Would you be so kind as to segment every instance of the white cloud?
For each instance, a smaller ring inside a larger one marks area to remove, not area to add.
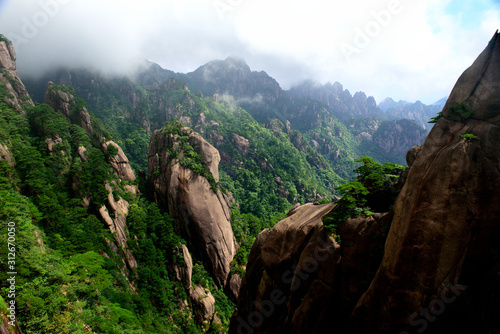
[[[11,0],[3,10],[0,20],[0,32],[11,38],[15,34],[22,37],[26,22],[34,22],[34,15],[46,12],[47,4],[60,4],[56,12],[25,44],[17,45],[19,66],[24,72],[35,73],[55,64],[93,66],[109,72],[121,72],[132,69],[137,61],[148,58],[171,70],[183,72],[190,71],[213,59],[222,59],[230,55],[241,56],[255,70],[265,70],[286,88],[292,84],[309,77],[323,82],[338,81],[353,93],[362,90],[379,101],[388,96],[398,99],[419,100],[430,103],[448,94],[459,75],[477,57],[500,24],[500,9],[496,0],[366,0],[335,2],[326,2],[319,0],[194,0],[146,1],[90,0]],[[346,57],[346,44],[352,53],[351,57]]]

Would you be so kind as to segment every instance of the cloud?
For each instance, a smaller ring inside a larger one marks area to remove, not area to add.
[[[0,32],[14,40],[18,55],[18,65],[23,74],[38,75],[46,69],[57,65],[90,67],[110,73],[125,73],[133,71],[136,65],[146,59],[156,62],[168,69],[180,72],[188,72],[213,59],[224,59],[231,55],[244,58],[253,70],[264,70],[286,88],[305,79],[313,79],[324,83],[338,81],[352,92],[363,90],[380,101],[386,97],[431,103],[448,94],[458,77],[472,62],[482,50],[500,24],[500,8],[496,0],[365,0],[337,2],[325,2],[321,0],[276,0],[272,1],[256,0],[145,0],[139,3],[131,0],[85,0],[33,0],[11,1],[1,7]]]

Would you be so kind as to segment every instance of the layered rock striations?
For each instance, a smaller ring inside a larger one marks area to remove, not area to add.
[[[148,186],[156,202],[174,218],[176,230],[188,243],[195,257],[203,261],[219,286],[225,285],[230,269],[230,263],[234,257],[237,248],[230,221],[231,213],[228,199],[219,188],[217,184],[219,179],[218,166],[220,159],[219,152],[198,134],[187,128],[180,128],[179,133],[175,134],[161,129],[154,132],[150,139],[148,169],[149,173]],[[182,150],[183,141],[191,146],[192,152],[186,152]],[[197,156],[202,160],[194,167],[189,165],[189,161],[196,161]],[[193,171],[195,167],[205,171],[206,175],[201,175]]]

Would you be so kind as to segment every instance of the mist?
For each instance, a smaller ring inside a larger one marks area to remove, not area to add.
[[[496,0],[451,2],[447,0],[409,1],[360,0],[355,3],[327,4],[319,0],[301,1],[225,0],[158,1],[148,0],[138,3],[134,1],[11,0],[2,2],[0,9],[0,32],[13,41],[18,57],[18,68],[22,76],[34,77],[56,67],[87,68],[109,74],[131,74],[148,59],[174,72],[187,73],[212,60],[235,56],[243,58],[254,71],[265,71],[279,82],[284,90],[306,79],[324,83],[338,81],[352,92],[363,91],[380,101],[389,96],[397,100],[433,102],[448,94],[459,75],[485,47],[496,29],[500,26],[500,9]],[[471,11],[464,3],[473,3],[475,11]]]

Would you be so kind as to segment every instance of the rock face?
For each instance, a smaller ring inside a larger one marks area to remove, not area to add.
[[[500,87],[500,49],[498,31],[489,43],[487,47],[479,56],[471,66],[461,75],[451,93],[443,110],[443,115],[447,118],[452,118],[451,113],[453,107],[460,103],[464,103],[470,106],[475,113],[470,118],[478,120],[485,120],[497,124],[500,119],[500,97],[499,93]],[[457,115],[453,119],[457,120]]]
[[[177,280],[184,283],[184,287],[189,291],[192,287],[192,273],[193,265],[192,258],[186,245],[182,245],[182,257],[183,259],[182,264],[177,264],[174,266],[174,270]]]
[[[3,301],[2,300],[0,307],[6,310],[0,310],[0,334],[22,334],[17,321],[17,318],[11,319],[12,316],[8,310],[10,306],[7,302]]]
[[[16,326],[11,326],[9,323],[10,320],[6,317],[4,316],[2,317],[2,321],[0,324],[0,334],[22,334],[21,330],[20,330],[16,320]]]
[[[90,114],[88,112],[85,107],[81,108],[75,108],[75,97],[71,93],[67,92],[57,89],[57,86],[53,83],[49,81],[48,86],[44,99],[45,103],[51,106],[54,110],[58,110],[64,113],[71,121],[74,124],[80,125],[87,133],[90,138],[93,131]]]
[[[118,175],[121,180],[126,181],[135,181],[136,177],[134,172],[131,167],[129,161],[121,147],[113,141],[108,141],[102,144],[104,152],[107,152],[109,145],[115,146],[117,150],[117,154],[110,158],[110,163],[113,168],[114,172]]]
[[[394,219],[387,239],[383,261],[370,287],[359,301],[352,315],[353,332],[362,333],[398,332],[402,330],[422,332],[427,329],[431,332],[487,332],[498,327],[500,286],[500,260],[498,256],[500,236],[500,145],[500,35],[496,33],[489,45],[473,64],[458,80],[442,113],[444,117],[436,123],[420,150],[413,163],[406,182],[394,206]]]
[[[398,156],[404,156],[409,149],[415,145],[420,145],[425,139],[428,131],[423,128],[414,120],[400,119],[402,120],[394,120],[382,122],[381,126],[376,130],[371,139],[377,144],[380,149],[386,153]]]
[[[185,245],[182,245],[182,249],[177,252],[182,253],[183,260],[178,263],[174,263],[173,270],[178,281],[182,282],[191,300],[191,304],[193,305],[194,315],[196,319],[204,328],[208,328],[211,322],[215,321],[218,318],[215,310],[215,299],[209,290],[200,285],[192,285],[192,277],[193,261],[188,249]]]
[[[194,307],[195,312],[195,316],[203,322],[208,323],[211,321],[215,313],[215,300],[213,296],[210,291],[206,290],[200,285],[196,285],[196,287],[191,289],[190,294]]]
[[[337,330],[345,330],[350,313],[361,295],[365,292],[381,261],[383,254],[383,247],[392,216],[391,214],[375,214],[371,216],[347,220],[338,226],[338,232],[342,237],[341,246],[326,231],[320,219],[334,208],[334,204],[320,205],[307,204],[292,208],[288,218],[278,223],[273,229],[264,231],[259,234],[250,254],[246,273],[239,294],[237,311],[231,321],[230,333],[329,333],[333,323]]]
[[[115,241],[118,248],[122,253],[124,261],[130,269],[137,267],[137,263],[131,251],[127,248],[128,232],[126,224],[126,220],[129,210],[129,203],[120,197],[116,202],[113,195],[113,189],[110,185],[106,185],[108,192],[108,197],[106,205],[104,205],[99,209],[99,213],[109,229],[111,233],[115,233]],[[110,211],[113,215],[114,219],[111,218]]]
[[[331,296],[340,258],[339,246],[332,238],[328,237],[321,222],[322,217],[332,210],[334,204],[318,205],[307,204],[291,211],[289,217],[278,223],[272,230],[265,230],[259,234],[252,248],[249,258],[246,274],[243,280],[239,294],[237,311],[231,320],[230,333],[298,333],[307,328],[313,328],[321,311],[327,311],[328,301]],[[322,296],[318,300],[318,294]]]
[[[403,174],[404,185],[393,207],[394,212],[347,220],[336,227],[341,239],[340,246],[326,234],[320,219],[333,207],[307,205],[292,209],[289,217],[259,235],[252,249],[238,299],[238,308],[231,322],[230,333],[427,333],[491,333],[499,328],[500,302],[500,144],[500,36],[497,32],[486,49],[458,81],[442,114],[443,118],[437,122],[421,147],[415,146],[408,153],[407,158],[410,169]],[[330,254],[324,261],[318,261],[322,254]]]
[[[5,103],[21,113],[25,114],[24,107],[34,105],[24,85],[20,79],[17,69],[16,62],[16,54],[13,46],[11,42],[7,40],[0,40],[0,81],[6,85],[8,94],[4,98]]]
[[[1,143],[0,144],[0,161],[4,160],[11,166],[15,166],[15,160],[7,146]]]
[[[230,222],[231,213],[228,200],[218,187],[211,184],[206,177],[197,174],[189,168],[181,166],[179,159],[185,154],[181,152],[179,157],[172,158],[171,153],[180,147],[179,136],[158,130],[153,133],[150,141],[148,166],[149,174],[148,186],[156,201],[176,222],[176,230],[189,244],[195,256],[203,260],[213,277],[215,282],[220,286],[225,285],[230,269],[230,264],[236,252],[236,245]],[[196,153],[200,155],[204,163],[208,168],[215,182],[219,180],[218,167],[220,157],[217,150],[197,134],[186,128],[181,128],[181,133],[185,137]]]

